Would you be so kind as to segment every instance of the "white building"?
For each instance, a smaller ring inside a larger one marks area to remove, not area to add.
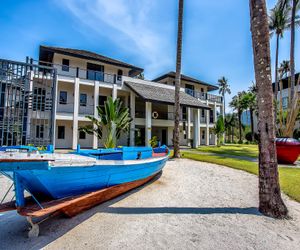
[[[108,96],[121,99],[125,105],[130,108],[130,114],[133,119],[129,135],[124,135],[119,142],[120,145],[134,145],[138,142],[147,145],[152,136],[157,136],[162,144],[172,145],[174,121],[174,81],[175,73],[171,72],[151,81],[141,80],[135,77],[144,71],[141,68],[88,51],[44,46],[40,46],[39,64],[51,66],[57,69],[56,89],[55,132],[55,148],[76,148],[79,143],[84,148],[96,148],[102,146],[95,136],[79,132],[79,127],[89,124],[86,115],[96,115],[96,109],[97,105],[103,105]],[[223,113],[222,98],[208,93],[209,91],[218,89],[216,86],[182,75],[181,84],[181,106],[180,141],[181,145],[190,145],[194,146],[215,144],[216,140],[212,129],[219,113]]]

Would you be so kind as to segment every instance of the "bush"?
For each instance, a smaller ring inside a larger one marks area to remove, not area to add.
[[[258,134],[256,133],[254,133],[254,141],[252,139],[252,134],[253,133],[249,132],[245,135],[245,139],[249,142],[256,142],[258,141]]]

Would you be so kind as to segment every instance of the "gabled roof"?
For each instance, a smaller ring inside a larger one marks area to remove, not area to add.
[[[194,83],[203,85],[208,86],[208,91],[217,90],[219,89],[218,86],[211,84],[205,82],[191,77],[187,76],[183,74],[181,74],[181,79],[186,81]],[[175,79],[175,77],[176,73],[173,71],[171,71],[154,79],[151,81],[158,82],[166,78],[170,77]]]
[[[52,60],[53,56],[53,53],[55,53],[76,57],[91,60],[97,61],[108,64],[131,69],[131,75],[137,75],[142,72],[143,72],[143,69],[127,63],[114,59],[89,51],[76,49],[66,48],[47,46],[40,45],[39,60],[42,61],[47,61]]]
[[[144,84],[133,82],[131,82],[125,81],[125,85],[129,87],[136,95],[140,97],[146,101],[166,104],[173,105],[174,105],[175,101],[174,102],[175,96],[175,90],[170,88],[166,88],[166,87],[149,84]],[[210,107],[202,103],[202,102],[195,98],[181,91],[180,94],[180,100],[181,106],[184,106],[196,108],[210,109]]]

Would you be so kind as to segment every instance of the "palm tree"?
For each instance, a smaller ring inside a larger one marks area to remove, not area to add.
[[[223,99],[224,112],[224,116],[226,114],[225,109],[226,106],[224,105],[226,104],[225,101],[225,95],[226,93],[231,94],[230,85],[228,83],[228,78],[227,80],[224,76],[222,77],[218,80],[219,90],[219,94],[221,94]]]
[[[236,114],[232,113],[233,114],[226,114],[225,117],[225,121],[223,122],[225,122],[224,126],[225,124],[225,129],[227,132],[228,140],[227,138],[228,142],[230,140],[232,144],[234,140],[234,130],[236,123]],[[230,133],[231,135],[231,141],[230,138]]]
[[[240,100],[242,100],[242,94],[243,96],[244,92],[239,92],[238,94],[233,97],[231,102],[229,104],[233,109],[237,111],[238,120],[239,132],[239,143],[243,142],[242,141],[242,124],[241,119],[242,113],[244,109],[244,103]]]
[[[243,107],[249,110],[250,115],[250,119],[251,123],[250,122],[251,128],[251,138],[253,142],[254,140],[254,113],[256,109],[256,93],[252,91],[249,91],[242,95],[241,99],[242,105]],[[251,86],[250,88],[252,90],[253,90]]]
[[[179,138],[180,134],[180,130],[179,126],[180,120],[180,96],[181,74],[181,62],[182,46],[182,42],[183,10],[183,6],[184,2],[183,0],[179,0],[178,21],[177,43],[177,48],[176,65],[175,86],[175,113],[174,130],[173,134],[174,154],[174,158],[179,158],[180,156]]]
[[[280,38],[283,38],[284,31],[290,27],[291,20],[290,17],[290,9],[283,1],[279,1],[275,6],[270,12],[269,19],[269,24],[270,36],[271,36],[276,33],[276,45],[275,66],[275,101],[277,101],[278,89],[278,66],[279,46],[279,42]]]
[[[291,33],[290,52],[290,61],[291,81],[291,98],[293,101],[295,90],[295,60],[294,56],[295,52],[295,27],[297,24],[296,17],[297,19],[296,13],[299,7],[299,4],[300,0],[286,0],[282,1],[285,3],[288,2],[287,5],[290,6],[291,4]]]
[[[105,103],[102,109],[99,105],[97,108],[99,118],[92,116],[86,116],[92,123],[94,125],[90,125],[80,128],[79,130],[87,133],[88,134],[95,134],[98,139],[102,141],[105,148],[115,148],[117,145],[117,141],[122,134],[128,133],[130,124],[132,120],[129,115],[129,109],[123,106],[122,101],[118,98],[115,100],[112,99],[112,97],[108,97],[107,101]]]
[[[287,216],[288,211],[281,197],[281,194],[279,182],[277,158],[275,142],[275,126],[273,101],[272,82],[271,78],[269,32],[267,10],[265,0],[249,0],[250,8],[250,16],[254,62],[255,75],[257,88],[258,110],[259,149],[259,211],[264,214],[276,218],[283,218]]]

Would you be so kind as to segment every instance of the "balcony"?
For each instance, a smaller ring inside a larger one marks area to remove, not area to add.
[[[58,113],[73,114],[74,112],[74,104],[73,102],[65,103],[59,103],[58,101],[57,108],[56,112]],[[88,115],[93,115],[94,113],[94,105],[79,105],[78,114],[81,115],[85,116]]]
[[[219,96],[215,95],[202,92],[195,91],[191,89],[187,89],[186,87],[185,92],[188,94],[196,98],[203,100],[207,100],[213,102],[222,103],[223,99],[222,101],[222,96]]]
[[[122,75],[110,74],[104,72],[86,69],[70,66],[60,64],[56,64],[48,62],[40,61],[36,61],[37,63],[41,65],[45,65],[49,67],[52,67],[56,69],[59,76],[71,77],[75,77],[88,80],[104,82],[104,83],[115,84],[119,84],[119,86],[122,82]]]

